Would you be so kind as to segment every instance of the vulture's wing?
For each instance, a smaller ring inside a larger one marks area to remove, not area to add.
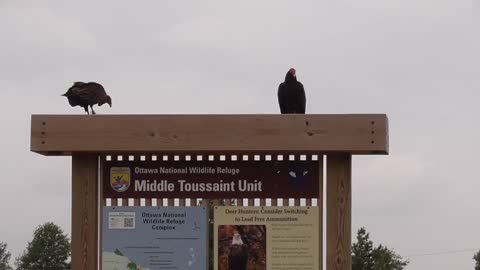
[[[85,100],[90,99],[93,95],[94,97],[94,93],[90,88],[86,87],[77,87],[73,89],[73,93],[79,98],[83,100]]]
[[[290,101],[288,101],[287,90],[288,92],[287,87],[285,83],[281,83],[278,88],[278,100],[280,108],[280,110],[282,114],[287,112],[288,104],[286,104]]]
[[[305,114],[306,108],[306,97],[304,87],[302,83],[298,82],[298,105],[297,107],[299,111],[297,112]]]
[[[98,91],[95,90],[97,89],[93,89],[89,84],[85,84],[78,86],[72,86],[70,95],[74,97],[82,106],[84,106],[97,103],[98,97]]]
[[[107,95],[105,90],[103,86],[101,84],[94,82],[90,82],[86,84],[89,86],[87,87],[93,91],[91,92],[95,92],[98,96],[102,96]]]

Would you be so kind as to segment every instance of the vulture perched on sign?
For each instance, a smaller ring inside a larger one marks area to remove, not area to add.
[[[107,94],[103,86],[95,82],[90,82],[86,83],[82,82],[75,82],[68,90],[63,96],[66,96],[71,107],[80,106],[84,108],[85,112],[89,113],[88,107],[90,107],[92,114],[96,114],[92,107],[95,105],[101,106],[106,103],[111,107],[112,103],[111,97]]]
[[[295,68],[291,68],[287,73],[285,77],[285,81],[279,85],[278,90],[278,98],[280,109],[282,114],[305,114],[306,104],[306,98],[304,88],[301,82],[297,81]]]
[[[229,248],[230,250],[228,258],[229,266],[229,270],[245,270],[247,269],[248,257],[248,249],[247,245],[243,243],[242,239],[238,231],[235,231],[232,240],[232,242]]]

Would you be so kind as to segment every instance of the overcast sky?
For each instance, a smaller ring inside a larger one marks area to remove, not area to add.
[[[70,233],[71,182],[69,157],[45,157],[29,152],[30,114],[83,114],[83,109],[70,107],[61,96],[74,81],[96,81],[103,84],[113,99],[113,108],[103,107],[97,109],[98,113],[127,114],[206,114],[263,114],[278,113],[276,89],[290,67],[297,68],[297,76],[307,91],[307,113],[387,113],[390,121],[390,140],[391,152],[389,156],[355,156],[353,162],[353,231],[364,225],[374,241],[386,245],[412,261],[407,269],[467,270],[474,268],[473,253],[480,248],[480,175],[478,167],[479,138],[480,42],[480,0],[434,0],[236,1],[126,1],[40,1],[0,1],[0,106],[1,134],[0,241],[5,241],[14,258],[25,248],[35,227],[51,220]],[[441,252],[449,254],[425,256],[417,255]]]

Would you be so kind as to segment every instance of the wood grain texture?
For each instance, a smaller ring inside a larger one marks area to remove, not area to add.
[[[68,155],[77,152],[114,153],[179,152],[298,152],[308,153],[331,152],[347,152],[355,154],[388,154],[388,120],[385,114],[331,115],[306,114],[305,115],[97,115],[93,116],[83,115],[32,115],[31,132],[31,151],[47,155]]]
[[[340,155],[327,155],[327,190],[326,194],[327,198],[327,229],[326,233],[327,237],[327,270],[351,270],[351,190],[351,155],[345,154]]]
[[[72,251],[71,260],[72,270],[96,270],[98,259],[98,216],[99,212],[98,203],[99,199],[98,194],[98,159],[97,155],[89,154],[75,154],[72,158],[72,226],[71,241]]]

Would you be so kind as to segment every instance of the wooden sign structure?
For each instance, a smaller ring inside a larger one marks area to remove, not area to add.
[[[322,243],[323,227],[323,156],[326,156],[326,260],[327,270],[351,270],[351,155],[388,154],[388,120],[385,114],[328,115],[308,114],[306,115],[106,115],[86,116],[64,115],[33,115],[31,126],[31,151],[48,156],[72,156],[72,270],[98,269],[99,251],[99,215],[105,202],[102,196],[100,179],[102,174],[99,170],[101,158],[106,155],[125,155],[210,156],[276,156],[300,158],[304,156],[317,155],[320,168],[318,205],[320,213],[319,228],[320,243]],[[323,259],[321,255],[319,264],[321,269]],[[319,253],[323,254],[321,244]]]

